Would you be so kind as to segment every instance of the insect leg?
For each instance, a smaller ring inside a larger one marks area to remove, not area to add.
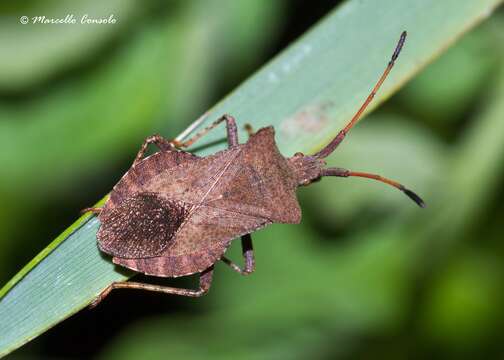
[[[379,181],[385,183],[394,187],[400,190],[404,193],[419,206],[423,208],[425,205],[424,201],[416,194],[401,184],[397,182],[383,177],[379,175],[361,172],[356,172],[341,168],[328,168],[322,170],[321,176],[351,177],[360,177],[367,178]]]
[[[394,65],[404,44],[407,35],[406,31],[403,31],[397,44],[393,54],[386,68],[381,76],[364,102],[359,109],[348,123],[337,135],[332,141],[321,150],[313,156],[320,158],[324,158],[331,154],[344,139],[346,135],[357,122],[361,117],[363,113],[367,107],[371,102],[375,96],[381,86],[387,77]]]
[[[114,282],[106,288],[93,300],[89,306],[91,308],[96,307],[112,290],[122,288],[138,289],[176,295],[191,297],[199,297],[207,293],[211,286],[214,268],[213,265],[211,267],[201,273],[200,272],[199,287],[197,290],[191,289],[184,289],[150,284],[135,282]]]
[[[181,148],[190,146],[210,131],[221,123],[225,121],[226,123],[228,144],[230,148],[231,147],[238,145],[238,136],[236,122],[232,116],[226,114],[221,117],[208,126],[197,133],[194,136],[183,142],[178,141],[174,140],[172,142],[175,146]]]
[[[146,151],[149,144],[154,144],[159,147],[162,151],[166,151],[173,150],[174,148],[174,144],[169,141],[161,136],[156,134],[145,139],[133,163],[133,166],[137,164],[144,156]]]
[[[81,214],[84,214],[88,212],[91,212],[98,215],[102,210],[102,208],[97,208],[91,207],[89,208],[85,208],[80,211]]]
[[[235,271],[243,275],[249,275],[255,271],[255,260],[254,255],[251,234],[243,235],[241,239],[242,245],[242,251],[245,262],[245,267],[241,268],[236,264],[227,258],[223,256],[221,260]]]
[[[250,136],[254,135],[254,131],[252,126],[250,124],[246,123],[244,126],[244,128],[247,132],[249,137],[252,137]]]

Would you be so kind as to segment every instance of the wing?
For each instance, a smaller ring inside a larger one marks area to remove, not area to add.
[[[197,160],[199,157],[190,153],[182,151],[160,151],[150,156],[145,158],[133,167],[128,170],[114,187],[108,200],[103,209],[106,210],[112,208],[119,204],[134,193],[147,191],[146,184],[153,179],[166,177],[165,174],[174,168],[182,164]]]
[[[272,222],[289,223],[298,223],[301,219],[301,211],[296,197],[297,181],[295,174],[285,159],[280,153],[275,143],[274,136],[274,130],[271,126],[260,130],[249,139],[239,157],[239,161],[233,161],[226,174],[205,200],[205,204],[235,212],[243,213],[258,217],[267,218]]]
[[[101,225],[97,234],[99,248],[110,255],[128,258],[146,257],[159,255],[173,240],[174,235],[186,217],[188,209],[179,202],[168,200],[154,193],[144,193],[135,194],[124,200],[117,206],[100,214]]]
[[[133,259],[126,259],[118,257],[113,258],[114,263],[148,275],[163,277],[175,277],[188,275],[201,272],[209,267],[221,258],[230,244],[231,240],[249,232],[245,229],[253,228],[257,229],[270,223],[267,219],[254,217],[249,215],[237,213],[203,205],[186,220],[173,239],[173,243],[168,247],[157,257]]]

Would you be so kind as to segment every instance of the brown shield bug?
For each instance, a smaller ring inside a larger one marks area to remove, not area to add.
[[[107,287],[90,305],[95,306],[112,290],[118,288],[133,288],[194,297],[204,295],[211,286],[214,264],[220,259],[243,276],[252,273],[255,267],[251,233],[272,223],[300,223],[301,212],[296,195],[297,186],[308,184],[325,176],[370,178],[390,185],[400,190],[423,208],[425,204],[418,195],[396,182],[377,175],[338,168],[326,168],[324,159],[334,151],[357,121],[373,98],[394,65],[406,38],[406,32],[403,32],[388,65],[362,106],[348,123],[328,145],[314,155],[297,154],[285,159],[276,146],[273,127],[265,127],[254,133],[248,128],[250,136],[246,143],[239,145],[235,120],[226,114],[185,142],[167,140],[158,135],[146,139],[129,170],[114,187],[104,207],[84,209],[98,214],[101,224],[97,234],[99,250],[111,255],[114,263],[144,274],[159,277],[176,277],[200,273],[199,290],[184,289],[132,282],[116,282]],[[188,147],[221,122],[226,122],[228,149],[206,157],[200,157],[178,149]],[[223,256],[232,240],[241,237],[245,266],[241,268]],[[148,144],[156,144],[160,151],[144,158]]]

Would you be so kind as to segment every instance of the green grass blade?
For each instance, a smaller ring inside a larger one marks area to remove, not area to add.
[[[409,37],[397,64],[372,106],[375,106],[403,84],[467,30],[490,14],[501,0],[445,0],[364,1],[352,0],[336,9],[318,25],[212,109],[206,121],[212,121],[225,112],[233,114],[238,119],[240,127],[247,122],[256,129],[266,125],[274,125],[277,131],[277,139],[284,156],[298,151],[311,152],[325,144],[351,116],[367,94],[388,61],[401,31],[408,30]],[[130,273],[115,268],[108,258],[100,254],[96,246],[96,234],[99,224],[96,218],[82,217],[51,244],[0,291],[0,356],[7,354],[84,307],[109,283],[126,279]],[[211,132],[203,142],[209,144],[223,138],[223,129]],[[197,152],[202,155],[216,151],[225,145],[221,142]],[[241,132],[242,142],[247,137]]]

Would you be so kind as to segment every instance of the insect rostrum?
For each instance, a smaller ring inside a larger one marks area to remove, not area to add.
[[[200,273],[200,286],[198,290],[182,289],[132,282],[111,283],[90,305],[95,306],[114,288],[135,288],[195,297],[205,294],[211,286],[214,264],[221,260],[240,273],[247,275],[255,270],[251,233],[272,223],[300,223],[301,212],[296,195],[297,187],[327,176],[346,177],[363,177],[381,181],[402,191],[420,206],[425,206],[420,197],[399,183],[377,175],[338,168],[327,168],[324,159],[334,151],[361,116],[392,68],[404,43],[407,32],[403,32],[386,69],[357,113],[329,144],[313,155],[296,154],[289,158],[283,157],[276,146],[273,127],[262,128],[254,134],[249,126],[249,141],[239,145],[236,124],[232,116],[226,114],[185,142],[167,140],[158,135],[146,139],[130,169],[114,187],[103,208],[84,209],[98,214],[101,224],[97,237],[100,250],[112,256],[114,263],[145,274],[160,277],[175,277]],[[222,122],[226,122],[228,149],[206,157],[199,157],[181,149],[189,146]],[[243,269],[223,256],[232,240],[241,236],[245,265]],[[148,144],[154,144],[160,149],[156,154],[143,158]]]

